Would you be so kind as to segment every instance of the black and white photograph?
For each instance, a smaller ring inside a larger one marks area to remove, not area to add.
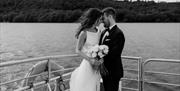
[[[0,91],[180,91],[180,0],[0,0]]]

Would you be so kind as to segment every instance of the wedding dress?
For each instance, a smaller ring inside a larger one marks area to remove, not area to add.
[[[100,74],[99,74],[93,70],[91,64],[87,61],[89,60],[83,59],[79,67],[74,70],[71,75],[70,82],[70,91],[100,91]],[[87,54],[87,50],[93,46],[97,44],[98,44],[99,40],[98,35],[99,37],[99,32],[88,32],[87,30],[87,38],[85,44],[82,49],[82,53],[83,51],[86,55]]]

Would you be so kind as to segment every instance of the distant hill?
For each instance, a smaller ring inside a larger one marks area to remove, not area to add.
[[[176,2],[177,3],[164,3],[166,2],[160,3],[156,3],[152,1],[148,2],[134,2],[107,0],[1,0],[0,3],[0,22],[76,22],[82,13],[89,8],[93,7],[102,9],[106,7],[114,7],[117,11],[117,21],[120,22],[180,22],[180,3]]]

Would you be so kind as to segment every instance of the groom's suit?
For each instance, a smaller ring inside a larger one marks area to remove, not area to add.
[[[115,26],[111,28],[113,29],[103,31],[100,37],[100,41],[99,43],[100,45],[104,44],[102,45],[107,45],[109,47],[109,51],[108,56],[107,54],[104,58],[104,64],[108,72],[108,74],[106,75],[102,75],[103,83],[105,91],[118,91],[119,82],[120,80],[123,76],[123,68],[121,58],[121,54],[124,47],[125,39],[123,32],[119,29],[117,25],[115,25]],[[109,31],[109,35],[105,37],[104,38],[104,34],[107,32],[105,31]]]

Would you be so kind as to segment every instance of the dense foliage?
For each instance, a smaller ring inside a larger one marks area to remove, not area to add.
[[[156,3],[152,1],[150,2],[128,2],[109,0],[0,0],[0,22],[76,22],[83,12],[89,8],[94,7],[102,9],[106,7],[114,7],[117,11],[117,21],[120,22],[180,22],[180,3],[176,2],[177,3]]]

